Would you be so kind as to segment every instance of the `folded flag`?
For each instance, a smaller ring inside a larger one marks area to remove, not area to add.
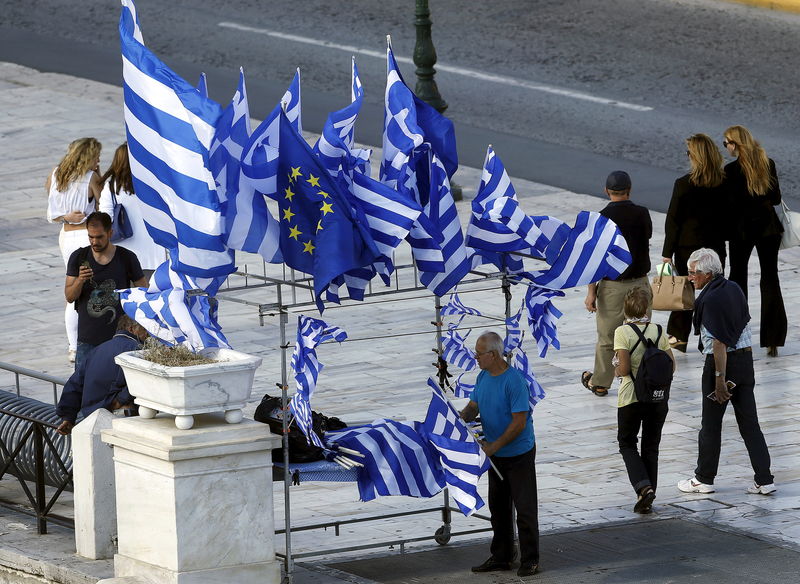
[[[539,356],[544,358],[550,344],[557,349],[561,349],[557,333],[557,320],[564,314],[552,304],[552,297],[563,297],[565,293],[559,290],[549,290],[531,283],[523,300],[523,305],[526,311],[529,328],[539,350]]]
[[[467,371],[474,369],[478,365],[474,353],[466,344],[466,338],[469,334],[463,337],[457,333],[457,324],[452,324],[448,326],[448,331],[441,337],[442,345],[442,358],[449,363]]]

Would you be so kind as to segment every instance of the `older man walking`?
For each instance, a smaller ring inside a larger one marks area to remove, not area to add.
[[[688,260],[688,276],[700,293],[695,303],[694,322],[695,334],[700,334],[700,350],[706,356],[702,377],[702,420],[698,440],[698,458],[694,476],[678,482],[678,490],[689,493],[713,493],[720,457],[722,422],[729,400],[733,406],[739,430],[748,452],[754,473],[754,484],[747,489],[747,493],[767,495],[776,491],[771,471],[769,451],[759,424],[754,393],[755,382],[751,344],[750,316],[745,296],[737,284],[724,278],[720,259],[714,250],[702,248],[692,253]]]
[[[489,505],[493,535],[490,550],[492,555],[482,564],[472,567],[472,572],[487,572],[509,570],[514,557],[513,509],[516,509],[520,549],[520,566],[516,574],[521,577],[533,576],[538,570],[539,552],[538,503],[535,464],[535,440],[529,401],[529,387],[520,372],[507,364],[503,357],[503,339],[495,332],[486,332],[478,337],[475,348],[476,358],[481,370],[469,402],[460,414],[464,420],[471,421],[480,413],[485,439],[481,445],[501,476],[493,468],[489,472]]]

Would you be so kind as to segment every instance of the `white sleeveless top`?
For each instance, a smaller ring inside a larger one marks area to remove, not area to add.
[[[95,211],[95,201],[89,199],[89,185],[94,171],[88,171],[83,177],[70,183],[64,192],[57,190],[54,168],[51,178],[51,182],[48,199],[47,218],[48,222],[53,222],[54,218],[63,216],[72,211],[81,211],[87,216]],[[85,219],[77,224],[85,222]]]

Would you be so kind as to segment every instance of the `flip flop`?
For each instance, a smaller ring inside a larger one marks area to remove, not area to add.
[[[589,371],[583,371],[581,375],[581,382],[583,386],[587,389],[591,391],[591,388],[589,382],[590,381],[593,374],[593,372]]]

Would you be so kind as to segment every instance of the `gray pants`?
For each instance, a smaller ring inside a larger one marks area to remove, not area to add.
[[[613,347],[614,333],[617,327],[623,324],[624,320],[623,308],[624,304],[624,298],[628,291],[637,287],[642,287],[650,293],[650,287],[647,277],[643,277],[620,282],[618,281],[602,280],[597,284],[596,313],[597,341],[595,351],[595,360],[591,384],[597,386],[609,388],[614,380],[614,368],[611,363],[614,352]],[[649,317],[651,313],[652,300],[648,312]]]

